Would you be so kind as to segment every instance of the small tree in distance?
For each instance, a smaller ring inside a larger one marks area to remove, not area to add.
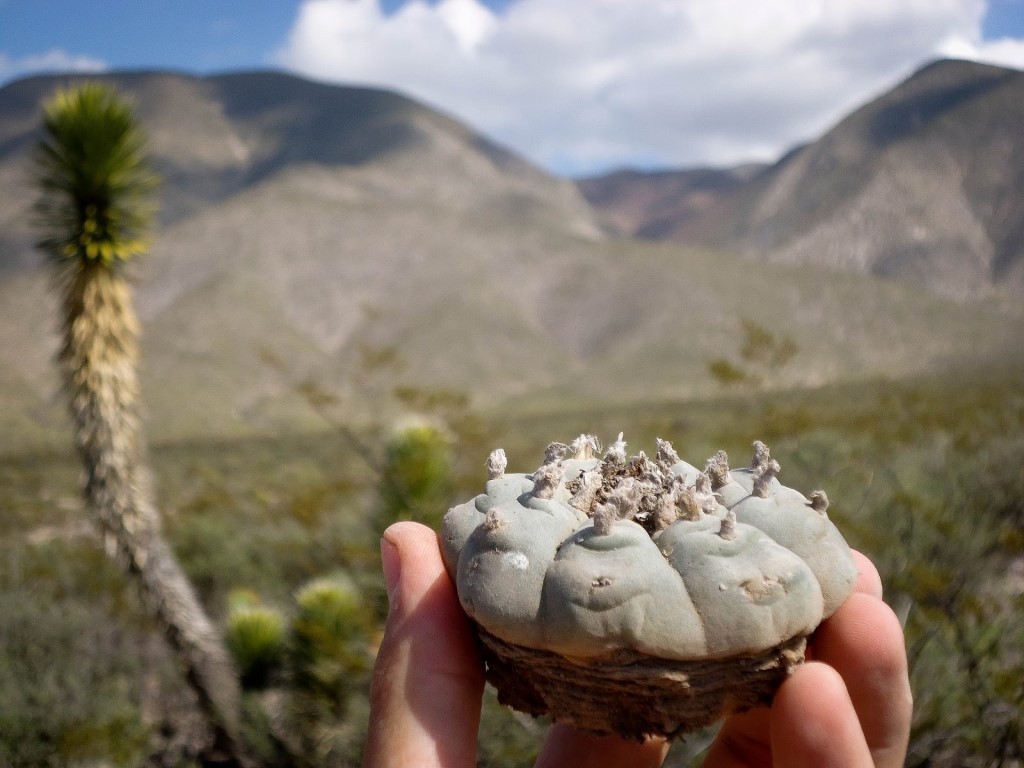
[[[757,387],[762,383],[764,373],[772,374],[788,364],[798,352],[798,346],[792,337],[788,335],[778,337],[761,324],[748,318],[743,318],[741,322],[742,328],[742,339],[739,352],[741,361],[736,362],[723,357],[714,358],[707,363],[708,371],[717,383],[727,387],[742,386]]]

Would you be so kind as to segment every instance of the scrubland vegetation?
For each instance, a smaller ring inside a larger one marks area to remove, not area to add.
[[[565,410],[518,419],[512,414],[473,414],[451,407],[432,413],[437,427],[420,424],[401,432],[372,431],[353,437],[334,427],[318,434],[153,446],[149,454],[166,533],[187,574],[226,636],[244,676],[248,733],[269,761],[280,755],[282,738],[298,739],[310,766],[357,765],[367,714],[367,680],[386,607],[376,543],[383,526],[396,517],[413,517],[435,525],[449,503],[479,492],[489,449],[503,446],[513,471],[528,471],[538,464],[547,442],[588,430],[609,441],[622,429],[635,449],[653,444],[655,435],[668,438],[695,464],[724,447],[736,465],[747,462],[751,441],[763,438],[781,462],[783,483],[807,492],[823,486],[833,501],[828,514],[882,572],[887,600],[905,623],[916,705],[909,766],[998,766],[1024,760],[1024,374],[1020,368],[771,394],[741,389],[715,400],[608,407],[583,413]],[[0,457],[0,766],[193,765],[203,733],[190,692],[136,594],[83,520],[74,456],[58,452]],[[481,765],[527,765],[544,726],[500,708],[489,693],[481,733]],[[704,733],[672,749],[670,765],[698,765]]]

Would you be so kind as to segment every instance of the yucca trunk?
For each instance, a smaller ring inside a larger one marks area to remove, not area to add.
[[[218,741],[238,758],[240,687],[229,655],[163,538],[151,495],[141,440],[137,370],[139,329],[129,287],[116,271],[105,265],[85,263],[63,277],[64,340],[59,358],[70,403],[76,443],[85,468],[84,497],[107,547],[135,579],[150,610],[160,620],[185,666],[188,677],[217,733]]]

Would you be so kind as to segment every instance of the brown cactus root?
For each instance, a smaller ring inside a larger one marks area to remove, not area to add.
[[[534,716],[546,715],[596,734],[614,734],[636,741],[653,735],[670,738],[711,724],[728,715],[769,704],[779,686],[796,666],[803,662],[807,638],[799,635],[761,653],[717,659],[686,661],[659,659],[624,649],[596,658],[569,658],[556,653],[510,644],[477,626],[488,680],[497,689],[499,702]]]

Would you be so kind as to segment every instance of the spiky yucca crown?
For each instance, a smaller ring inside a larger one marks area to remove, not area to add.
[[[42,236],[36,245],[57,262],[75,266],[95,265],[112,267],[144,252],[148,246],[146,239],[155,211],[152,194],[158,181],[144,153],[145,139],[127,100],[112,89],[100,83],[86,83],[76,87],[59,90],[44,107],[43,134],[36,152],[36,178],[42,193],[34,208]]]

